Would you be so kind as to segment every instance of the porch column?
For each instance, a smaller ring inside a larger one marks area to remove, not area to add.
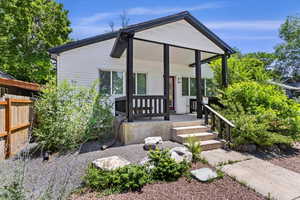
[[[228,74],[227,59],[227,55],[225,54],[223,55],[222,56],[222,85],[224,88],[228,87]]]
[[[201,75],[201,51],[197,50],[195,50],[195,67],[196,83],[196,87],[197,105],[197,118],[202,119],[202,114],[203,116],[202,109],[202,102],[203,96],[202,92]]]
[[[128,40],[127,45],[127,57],[126,76],[126,99],[127,101],[126,106],[127,118],[128,122],[133,122],[133,86],[134,82],[133,77],[133,37],[129,35],[127,39]]]
[[[170,72],[169,55],[169,45],[165,44],[164,45],[163,51],[164,73],[164,98],[165,96],[164,105],[164,114],[165,112],[164,120],[170,120],[169,102],[169,82]]]

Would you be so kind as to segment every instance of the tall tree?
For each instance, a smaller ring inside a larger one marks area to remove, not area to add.
[[[275,47],[275,53],[278,58],[275,67],[282,75],[284,77],[291,77],[300,76],[300,15],[295,15],[297,16],[291,16],[287,17],[286,21],[282,24],[279,31],[279,35],[280,37],[283,41],[284,42]]]
[[[48,81],[55,73],[55,69],[46,50],[52,47],[63,44],[69,40],[69,34],[71,31],[70,22],[67,16],[68,12],[64,9],[62,4],[60,4],[53,0],[0,0],[0,69],[12,75],[21,80],[42,83],[42,84]]]

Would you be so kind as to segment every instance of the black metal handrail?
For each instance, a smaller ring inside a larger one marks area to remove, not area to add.
[[[232,138],[231,129],[235,128],[235,125],[219,113],[209,106],[207,105],[203,105],[205,117],[205,124],[208,125],[209,123],[209,115],[211,115],[211,128],[212,130],[216,130],[217,128],[220,137],[224,139],[230,143],[232,142]],[[225,134],[224,132],[225,130]]]

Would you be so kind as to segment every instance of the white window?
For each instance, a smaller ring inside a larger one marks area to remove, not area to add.
[[[182,96],[196,96],[196,78],[186,77],[182,77]],[[206,81],[206,79],[201,79],[202,89],[202,94],[205,95],[211,94],[207,92],[207,88],[205,83]]]
[[[104,71],[100,70],[99,72],[100,80],[100,91],[105,94],[111,95],[115,94],[120,95],[124,94],[124,90],[123,86],[124,80],[124,74],[123,72],[109,71]]]

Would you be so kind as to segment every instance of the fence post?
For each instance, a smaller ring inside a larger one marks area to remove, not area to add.
[[[6,117],[5,121],[6,123],[7,139],[7,150],[6,157],[10,157],[11,153],[11,122],[12,118],[11,113],[11,99],[9,98],[5,100],[7,101],[6,109]]]

